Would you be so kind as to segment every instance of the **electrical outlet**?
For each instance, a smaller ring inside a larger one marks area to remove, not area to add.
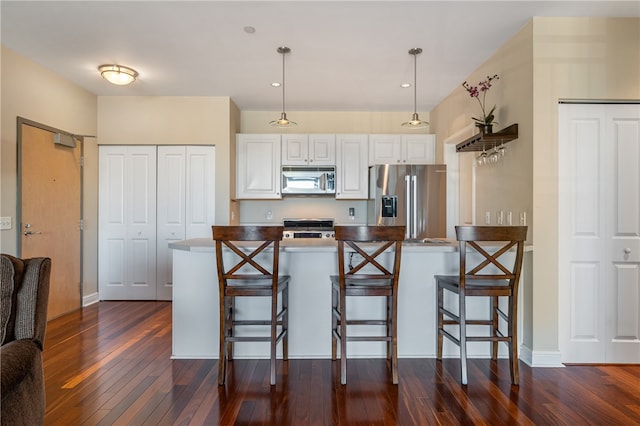
[[[503,225],[504,223],[504,212],[502,211],[498,211],[496,214],[496,219],[497,225]]]
[[[265,215],[265,218],[268,220],[272,220],[273,218],[273,214],[271,210],[268,210]]]
[[[526,212],[521,212],[520,215],[520,225],[522,226],[526,226]]]
[[[510,210],[507,214],[507,225],[510,226],[512,225],[512,213]]]
[[[485,223],[486,225],[490,225],[491,223],[491,214],[488,210],[486,213],[485,211]]]
[[[8,230],[12,229],[12,218],[10,217],[0,217],[0,230]]]

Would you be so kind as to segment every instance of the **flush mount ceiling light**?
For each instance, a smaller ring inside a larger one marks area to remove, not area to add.
[[[417,89],[416,85],[417,73],[417,55],[422,52],[422,48],[413,48],[408,51],[409,54],[414,56],[414,85],[413,83],[414,91],[414,112],[410,121],[404,122],[403,121],[402,126],[412,129],[421,129],[426,127],[429,123],[425,121],[420,120],[417,111]]]
[[[285,46],[277,47],[277,52],[282,55],[282,81],[281,85],[282,89],[282,110],[280,118],[278,120],[274,120],[270,122],[270,126],[283,127],[289,127],[297,125],[297,123],[287,119],[285,108],[285,55],[291,52],[291,49]]]
[[[138,72],[131,68],[119,65],[111,64],[113,65],[102,65],[98,67],[101,76],[111,83],[117,85],[127,85],[135,81],[138,75]]]

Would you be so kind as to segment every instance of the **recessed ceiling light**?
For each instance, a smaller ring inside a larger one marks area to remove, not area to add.
[[[255,33],[255,27],[251,26],[246,26],[243,28],[246,33],[251,34]]]
[[[274,87],[280,87],[281,85],[282,84],[278,82],[275,82],[271,83],[271,86]]]
[[[401,88],[410,88],[411,86],[411,84],[409,83],[403,83],[402,85],[401,83]]]

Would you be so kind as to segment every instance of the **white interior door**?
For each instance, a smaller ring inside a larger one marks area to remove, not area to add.
[[[156,146],[100,146],[99,158],[99,295],[101,300],[154,300],[156,296]]]
[[[215,148],[211,146],[158,146],[157,248],[157,300],[172,300],[172,251],[168,246],[171,242],[200,237],[212,237],[211,228],[215,221]]]
[[[186,219],[185,214],[186,172],[186,146],[159,146],[157,154],[158,172],[157,190],[158,194],[157,205],[157,289],[156,296],[158,300],[172,300],[172,253],[168,246],[172,242],[186,239],[185,226]]]
[[[640,105],[580,104],[562,104],[559,110],[559,195],[559,227],[560,257],[559,261],[560,303],[560,348],[564,363],[640,363]]]

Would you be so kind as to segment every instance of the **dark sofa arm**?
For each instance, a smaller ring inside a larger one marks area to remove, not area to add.
[[[32,375],[36,369],[33,364],[41,362],[41,351],[38,346],[36,341],[29,339],[21,339],[23,340],[12,341],[0,347],[1,377],[0,391],[3,402],[5,397],[13,392],[25,379],[28,375]]]

